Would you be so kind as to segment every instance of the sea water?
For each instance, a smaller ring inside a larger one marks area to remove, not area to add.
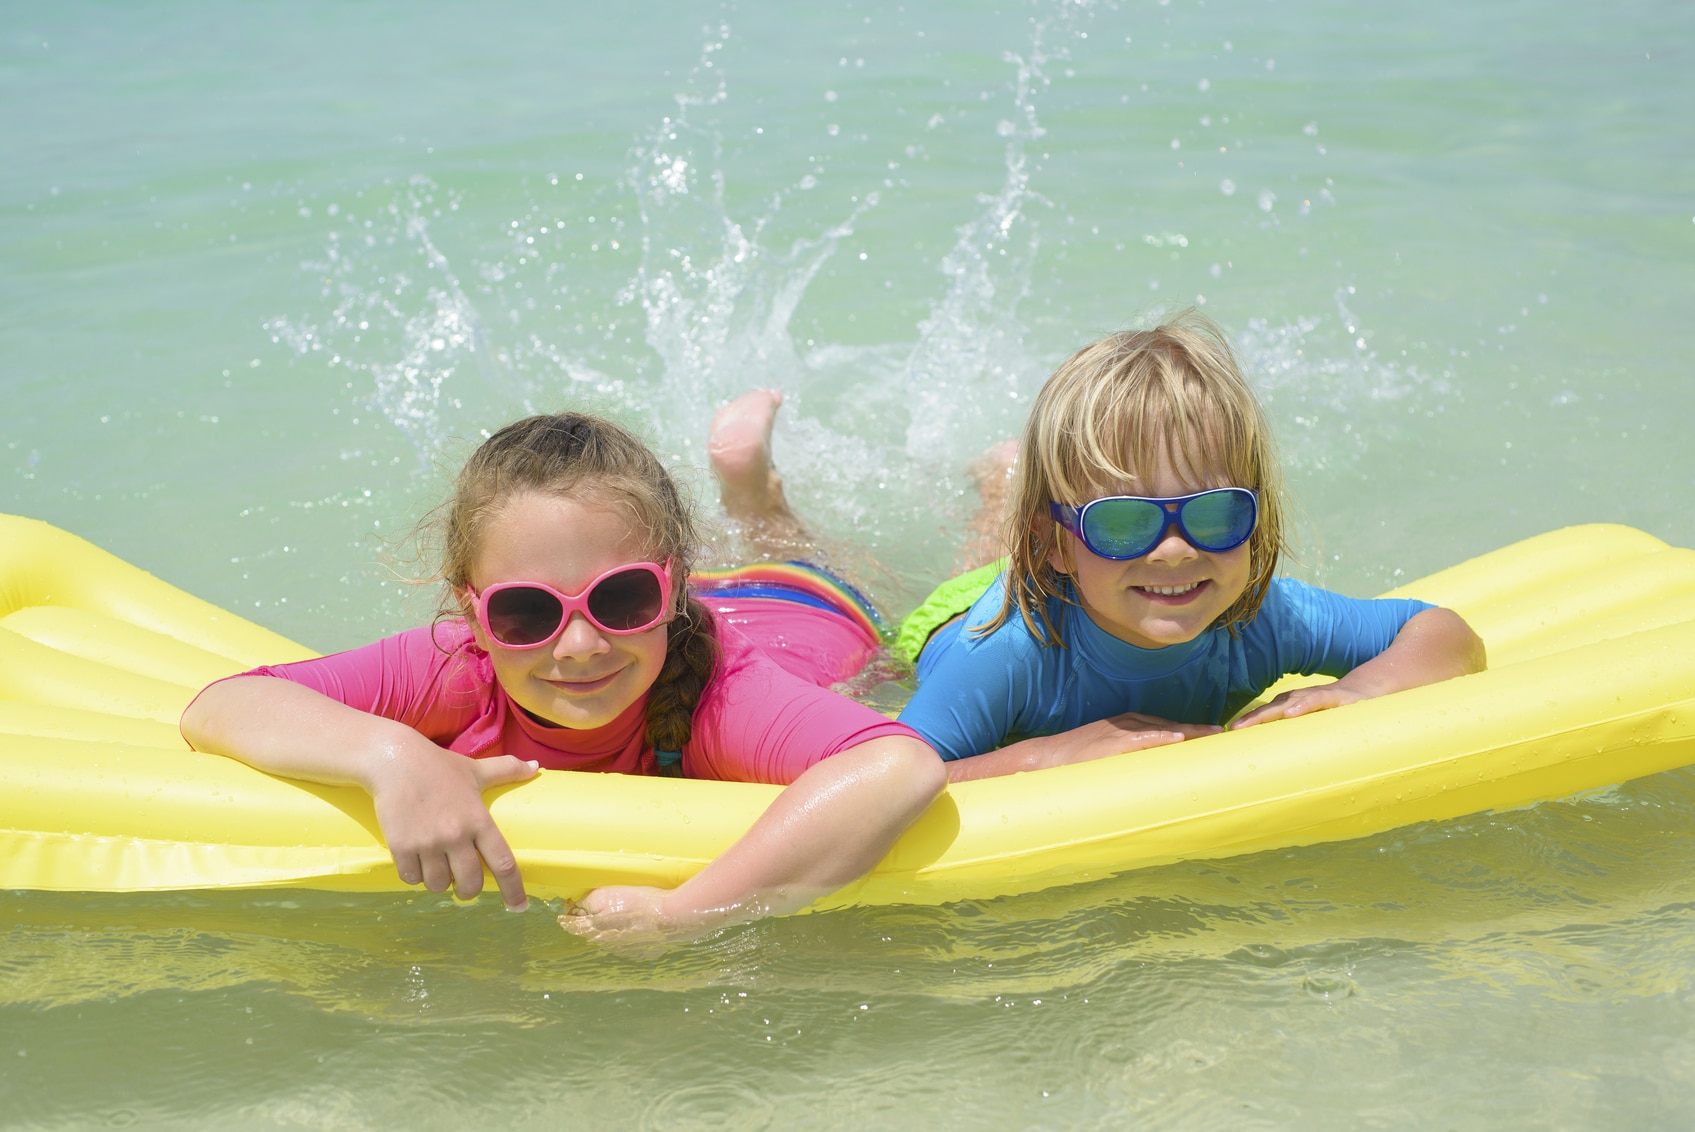
[[[1695,545],[1691,287],[1695,239],[1695,9],[1686,4],[1132,2],[552,5],[182,3],[6,5],[0,62],[0,508],[57,523],[191,591],[325,651],[364,642],[424,617],[402,541],[470,445],[514,415],[572,405],[611,413],[645,433],[712,510],[703,439],[712,408],[751,386],[786,391],[774,449],[792,499],[842,564],[894,615],[952,569],[975,501],[966,462],[1017,427],[1045,374],[1084,341],[1194,304],[1238,343],[1276,426],[1300,523],[1295,575],[1365,595],[1553,526],[1605,519]],[[223,892],[137,897],[0,893],[0,1125],[9,1128],[614,1126],[1683,1127],[1695,1092],[1695,775],[1677,771],[1587,797],[1313,848],[1162,868],[1020,898],[942,907],[857,909],[753,924],[655,959],[611,956],[559,933],[546,907],[512,917],[488,899]]]

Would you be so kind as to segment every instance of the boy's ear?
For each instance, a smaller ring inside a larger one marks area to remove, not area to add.
[[[1032,524],[1033,537],[1040,537],[1040,524],[1046,522],[1050,524],[1051,534],[1046,558],[1049,565],[1056,573],[1067,576],[1072,572],[1066,540],[1060,537],[1060,527],[1051,520],[1036,519]]]

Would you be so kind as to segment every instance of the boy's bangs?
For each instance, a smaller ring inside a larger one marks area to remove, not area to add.
[[[1216,486],[1261,487],[1254,430],[1241,422],[1240,415],[1178,382],[1159,389],[1164,383],[1148,383],[1130,397],[1119,398],[1116,404],[1091,405],[1068,430],[1070,443],[1056,446],[1067,458],[1053,461],[1049,472],[1057,497],[1080,502],[1106,494],[1150,494],[1151,467],[1134,466],[1131,453],[1152,453],[1155,459],[1166,458],[1180,479],[1198,488]]]

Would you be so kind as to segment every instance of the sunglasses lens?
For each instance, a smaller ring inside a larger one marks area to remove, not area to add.
[[[1158,504],[1138,499],[1106,499],[1089,506],[1082,528],[1085,543],[1097,554],[1107,558],[1124,559],[1136,557],[1149,551],[1158,539],[1165,522],[1165,512]]]
[[[1255,500],[1249,492],[1237,490],[1216,490],[1197,495],[1182,506],[1181,518],[1191,540],[1198,549],[1216,552],[1232,549],[1247,539],[1254,529],[1256,518]]]
[[[629,631],[651,626],[663,615],[667,598],[658,576],[648,569],[628,569],[603,579],[588,595],[588,609],[590,616],[604,628],[615,631]]]
[[[516,586],[498,590],[489,597],[486,611],[489,631],[497,642],[514,647],[530,646],[547,640],[555,634],[562,622],[563,608],[558,599],[544,590],[527,586]]]

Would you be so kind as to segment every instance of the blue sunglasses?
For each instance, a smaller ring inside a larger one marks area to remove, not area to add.
[[[1234,549],[1249,540],[1257,521],[1257,492],[1231,486],[1175,497],[1108,496],[1075,507],[1050,502],[1050,512],[1054,520],[1080,538],[1089,551],[1102,558],[1121,561],[1141,557],[1156,547],[1173,527],[1190,545],[1202,551],[1219,553]]]

